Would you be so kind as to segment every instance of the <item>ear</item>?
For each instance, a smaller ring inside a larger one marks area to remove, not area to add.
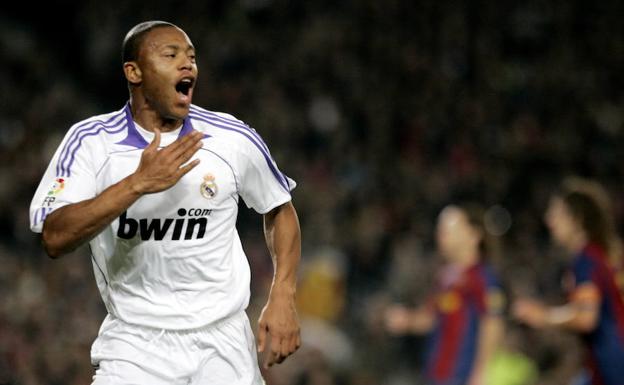
[[[123,68],[125,76],[128,82],[134,85],[139,85],[142,81],[142,74],[137,62],[134,61],[124,62]]]

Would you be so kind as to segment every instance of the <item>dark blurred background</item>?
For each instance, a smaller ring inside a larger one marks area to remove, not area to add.
[[[542,220],[549,193],[565,175],[582,175],[601,181],[612,194],[618,224],[622,224],[624,206],[620,198],[624,180],[623,116],[624,54],[624,3],[617,1],[372,1],[297,1],[273,0],[132,2],[92,1],[3,4],[0,13],[0,257],[0,384],[89,384],[92,374],[88,352],[105,312],[95,284],[86,248],[53,262],[44,255],[38,236],[28,230],[28,206],[43,172],[68,127],[82,119],[121,108],[129,96],[121,69],[121,42],[126,32],[136,23],[154,18],[173,22],[185,30],[196,46],[200,77],[193,102],[208,109],[227,112],[249,123],[264,137],[282,170],[299,183],[293,196],[303,230],[303,259],[300,278],[299,309],[303,324],[304,347],[280,367],[266,373],[268,385],[311,384],[320,385],[419,384],[423,338],[389,336],[380,325],[380,309],[392,301],[416,304],[425,299],[437,263],[432,230],[441,207],[457,200],[475,200],[486,206],[489,231],[501,241],[501,254],[494,262],[509,292],[538,295],[553,302],[560,301],[561,253],[550,245]],[[531,359],[539,375],[532,383],[565,384],[576,374],[578,342],[565,334],[532,332],[510,322],[505,345]],[[251,317],[254,322],[265,299],[272,269],[261,231],[261,217],[242,207],[238,226],[253,269]]]

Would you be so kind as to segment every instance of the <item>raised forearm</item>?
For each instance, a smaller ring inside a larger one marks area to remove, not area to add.
[[[43,228],[43,241],[46,252],[52,257],[56,258],[73,250],[96,235],[122,213],[140,197],[144,194],[155,193],[168,189],[175,184],[187,173],[199,163],[198,159],[188,162],[191,158],[202,146],[201,140],[204,136],[199,132],[195,131],[177,140],[159,151],[160,139],[160,131],[154,129],[155,135],[153,141],[146,147],[141,156],[141,160],[137,169],[134,173],[115,184],[109,187],[96,197],[60,208],[51,213],[46,219]]]
[[[99,233],[142,195],[133,187],[133,177],[130,176],[104,190],[101,194],[94,198],[62,207],[54,211],[46,218],[43,228],[42,237],[45,250],[50,257],[57,258],[72,251]]]

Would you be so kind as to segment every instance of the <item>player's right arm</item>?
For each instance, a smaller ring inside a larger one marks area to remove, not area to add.
[[[186,164],[201,146],[202,133],[195,131],[177,140],[159,151],[160,137],[160,132],[156,129],[154,139],[145,149],[141,157],[140,164],[135,172],[117,183],[109,187],[93,198],[66,205],[55,210],[46,217],[43,225],[42,238],[44,247],[48,255],[54,259],[70,252],[99,233],[138,199],[143,195],[162,191],[169,188],[199,163],[198,159]]]
[[[385,326],[389,333],[398,335],[407,334],[424,334],[428,333],[433,329],[435,322],[435,316],[434,311],[429,305],[424,305],[418,308],[411,309],[400,305],[391,305],[385,312]]]

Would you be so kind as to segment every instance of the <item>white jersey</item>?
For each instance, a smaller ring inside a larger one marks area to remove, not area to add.
[[[208,111],[193,105],[180,130],[161,134],[161,147],[165,146],[194,129],[204,133],[203,146],[194,156],[201,162],[171,188],[162,192],[142,196],[90,242],[95,277],[103,300],[109,313],[128,323],[171,330],[198,328],[237,313],[247,307],[250,294],[250,269],[235,226],[237,217],[239,195],[248,206],[261,214],[291,200],[290,192],[296,184],[279,171],[265,144],[256,131],[230,115]],[[40,233],[46,216],[59,207],[95,197],[136,170],[143,150],[153,140],[153,134],[137,125],[133,120],[127,105],[119,111],[90,118],[75,125],[70,129],[56,152],[35,194],[30,207],[31,230]]]

